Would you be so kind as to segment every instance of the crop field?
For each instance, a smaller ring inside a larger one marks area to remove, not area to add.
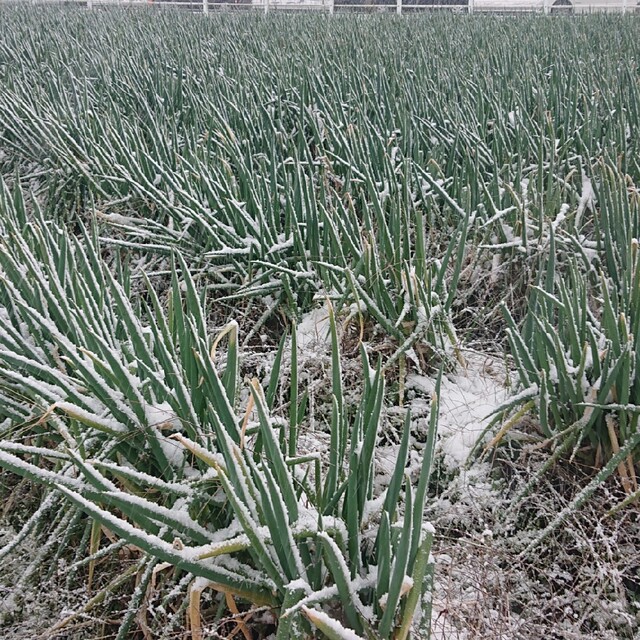
[[[640,378],[640,17],[627,16],[269,15],[13,6],[0,6],[0,636],[9,639],[250,639],[413,640],[567,638],[637,640],[640,626]]]

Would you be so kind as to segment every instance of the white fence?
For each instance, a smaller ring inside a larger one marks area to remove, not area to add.
[[[331,14],[339,12],[393,12],[398,14],[431,11],[446,11],[462,13],[529,13],[562,14],[573,13],[578,14],[602,12],[617,13],[640,12],[640,0],[379,0],[167,0],[0,0],[0,4],[58,4],[83,6],[89,9],[107,5],[128,6],[145,6],[157,8],[178,8],[196,12],[251,10],[259,10],[265,13],[272,11],[319,11]]]

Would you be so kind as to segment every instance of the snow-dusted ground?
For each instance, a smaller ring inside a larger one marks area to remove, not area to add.
[[[495,411],[510,395],[505,385],[506,375],[503,363],[493,356],[474,351],[464,351],[465,366],[461,366],[455,373],[444,376],[441,385],[439,418],[438,422],[439,450],[444,456],[444,462],[451,471],[464,465],[472,449]],[[298,349],[302,352],[299,359],[303,362],[327,353],[330,348],[328,311],[324,308],[319,308],[305,315],[297,328]],[[413,398],[409,404],[414,415],[423,416],[427,413],[431,395],[435,388],[435,378],[411,373],[407,376],[406,385],[407,391]]]
[[[635,624],[627,612],[621,636],[608,625],[604,631],[581,633],[583,612],[595,610],[594,618],[615,614],[616,606],[624,610],[624,597],[617,594],[610,604],[603,595],[590,591],[582,593],[579,586],[562,592],[539,583],[530,568],[538,557],[529,558],[527,566],[517,555],[520,548],[509,539],[518,532],[507,533],[497,524],[496,515],[508,499],[504,484],[493,479],[491,465],[485,461],[465,467],[469,453],[491,418],[492,414],[507,398],[510,392],[505,383],[508,377],[501,359],[475,351],[462,351],[466,365],[443,377],[440,396],[437,453],[438,457],[438,496],[428,499],[424,518],[436,526],[433,554],[436,565],[433,605],[432,640],[528,640],[543,633],[559,640],[615,640],[640,637],[629,635],[629,626]],[[27,539],[8,560],[0,573],[0,637],[10,640],[31,640],[56,623],[66,612],[79,610],[86,602],[86,592],[82,589],[71,591],[65,588],[63,570],[39,590],[21,587],[16,591],[22,566],[26,563],[35,540]],[[331,348],[328,310],[322,306],[303,317],[297,328],[300,378],[326,385],[331,383],[321,377],[329,368]],[[557,569],[559,576],[549,575],[555,581],[564,573],[578,584],[597,585],[605,593],[616,580],[617,565],[606,558],[608,545],[616,546],[618,542],[604,534],[593,541],[576,529],[577,541],[586,540],[593,547],[585,557],[593,561],[596,578],[590,577],[588,561],[584,577],[579,568]],[[435,381],[433,377],[409,372],[406,383],[406,398],[412,412],[416,441],[424,437]],[[316,429],[313,422],[300,435],[300,449],[321,452],[328,448],[328,437],[323,428]],[[391,438],[377,450],[380,485],[393,469],[397,447]],[[8,524],[0,522],[0,547],[16,533]],[[402,411],[390,407],[387,413],[388,426],[392,429]],[[540,618],[536,605],[537,597],[545,608],[552,605],[550,616]],[[416,448],[412,455],[410,470],[420,465],[420,452]],[[84,640],[81,629],[65,637],[69,640]],[[575,608],[566,616],[551,617],[556,610],[568,611]],[[576,551],[569,548],[567,557],[575,557]],[[345,376],[350,372],[348,361],[345,365]]]
[[[330,328],[329,315],[328,310],[324,307],[319,307],[306,314],[298,324],[296,330],[297,346],[299,351],[302,352],[302,358],[307,359],[312,358],[316,353],[326,354],[330,345],[330,338],[329,334]]]
[[[443,377],[441,386],[439,420],[438,424],[439,448],[443,455],[446,466],[453,470],[465,464],[472,449],[488,423],[493,413],[508,397],[509,393],[505,386],[505,375],[501,364],[492,357],[475,352],[466,352],[465,357],[466,366],[454,374]],[[434,378],[412,374],[407,377],[407,388],[420,391],[429,396],[435,388]],[[419,406],[422,402],[416,399],[413,404]]]
[[[470,453],[495,411],[509,397],[509,389],[505,386],[506,374],[503,362],[492,356],[474,351],[464,351],[465,366],[443,377],[441,385],[439,409],[437,454],[448,474],[455,478],[457,496],[455,505],[446,498],[438,501],[434,508],[428,502],[424,520],[440,519],[450,508],[458,518],[461,510],[469,514],[469,520],[476,523],[485,505],[495,503],[500,497],[489,479],[489,464],[476,464],[467,471],[464,466]],[[475,570],[473,561],[461,567],[455,564],[445,545],[437,544],[434,558],[436,562],[436,575],[433,616],[433,640],[466,640],[481,637],[459,626],[450,612],[451,606],[469,609],[486,607],[488,616],[497,615],[482,603],[482,586],[475,588],[463,580],[454,586],[452,582]],[[304,316],[296,329],[299,352],[299,361],[302,367],[309,366],[329,357],[330,348],[328,312],[325,308],[319,308]],[[435,388],[435,377],[410,373],[405,382],[415,430],[424,432],[427,426],[431,396]],[[383,485],[393,471],[397,449],[394,444],[378,447],[377,454],[379,481]],[[301,433],[301,444],[305,449],[321,451],[329,447],[324,433]],[[477,533],[479,544],[490,540],[491,532],[486,526]],[[411,465],[419,468],[421,460],[415,451]],[[496,640],[508,640],[510,635],[492,636]]]
[[[626,562],[616,550],[620,545],[615,523],[602,527],[602,533],[594,537],[588,525],[602,516],[596,503],[591,514],[577,514],[574,523],[561,532],[550,558],[541,559],[542,549],[527,558],[521,555],[529,533],[512,528],[500,519],[512,496],[501,470],[497,474],[489,461],[475,461],[466,468],[467,457],[497,409],[512,393],[508,386],[509,375],[501,358],[476,351],[462,351],[466,365],[442,378],[438,430],[438,496],[427,500],[425,519],[437,528],[433,552],[435,563],[432,640],[526,640],[543,635],[559,640],[601,640],[640,639],[640,632],[630,631],[640,620],[625,601],[619,562]],[[307,370],[329,359],[328,316],[326,309],[318,309],[304,317],[298,328],[299,361]],[[411,408],[417,441],[424,438],[435,378],[409,372],[406,383],[406,397]],[[567,496],[558,495],[551,477],[548,490],[542,486],[532,508],[544,517],[559,510]],[[397,447],[386,441],[377,451],[379,482],[383,487],[394,466]],[[329,447],[323,432],[307,432],[300,435],[304,449],[321,451]],[[520,462],[521,482],[532,473],[528,463]],[[420,452],[414,449],[409,470],[420,465]],[[386,415],[392,424],[395,411],[391,406]],[[637,562],[629,556],[629,566]]]

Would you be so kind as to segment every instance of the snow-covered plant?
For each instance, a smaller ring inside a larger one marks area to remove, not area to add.
[[[206,305],[181,257],[176,253],[166,307],[149,286],[144,303],[132,304],[122,283],[110,273],[88,232],[79,240],[44,218],[36,202],[29,213],[18,188],[13,199],[3,186],[0,211],[4,231],[0,243],[0,391],[3,408],[0,466],[48,488],[41,508],[20,533],[23,537],[62,498],[74,507],[60,525],[87,515],[92,540],[100,541],[100,526],[144,552],[143,585],[149,580],[158,561],[192,575],[188,609],[194,634],[200,629],[199,596],[208,586],[242,608],[267,607],[275,614],[278,638],[299,638],[319,630],[338,638],[408,638],[414,624],[428,629],[431,574],[429,554],[433,534],[423,517],[434,446],[438,410],[437,389],[432,402],[429,436],[416,486],[405,473],[412,424],[408,414],[391,483],[381,495],[374,494],[375,454],[385,400],[382,366],[371,367],[364,347],[362,353],[363,390],[357,403],[345,398],[335,318],[331,312],[332,357],[330,443],[326,456],[298,453],[298,432],[302,419],[296,388],[291,388],[290,422],[274,417],[269,408],[281,373],[277,366],[264,386],[254,378],[245,403],[238,371],[238,327],[233,321],[213,340],[204,313]],[[126,615],[119,635],[124,638],[134,614]],[[298,379],[294,339],[291,380]],[[225,358],[218,357],[222,337],[227,343]],[[89,548],[94,558],[101,552],[97,543]],[[143,596],[136,590],[132,607]]]
[[[529,283],[517,268],[544,241],[547,215],[580,198],[583,170],[605,148],[619,145],[622,171],[632,172],[638,136],[632,135],[638,95],[632,76],[622,97],[610,80],[618,71],[614,56],[601,55],[595,68],[577,65],[568,80],[558,74],[566,59],[581,59],[590,35],[599,40],[602,29],[593,20],[580,35],[564,22],[515,24],[490,20],[465,24],[442,15],[410,21],[399,34],[391,21],[374,17],[328,25],[322,16],[296,16],[298,28],[291,30],[288,16],[207,16],[108,12],[101,14],[3,7],[0,47],[0,137],[4,162],[36,177],[48,196],[48,212],[62,219],[95,215],[103,244],[158,257],[177,249],[185,258],[193,275],[230,303],[269,299],[266,317],[283,309],[291,318],[301,315],[326,295],[366,316],[398,345],[418,344],[442,361],[457,343],[453,306],[461,274],[471,283],[470,307],[496,301],[518,281]],[[505,72],[491,75],[469,46],[485,38],[497,43],[490,58]],[[633,56],[634,39],[611,18],[609,26]],[[463,305],[465,325],[484,328],[476,313]],[[443,32],[454,46],[445,56],[440,45]],[[550,52],[540,44],[550,39],[559,44]],[[314,50],[314,65],[307,64],[307,51]],[[32,33],[46,34],[46,40],[30,38]],[[352,61],[354,45],[362,54]],[[570,227],[578,217],[560,222]]]
[[[615,187],[616,181],[624,180],[609,169],[603,174],[597,191],[599,208],[590,257],[583,249],[568,257],[557,250],[554,228],[549,229],[549,256],[528,299],[528,314],[522,326],[518,326],[505,304],[502,309],[507,323],[507,333],[521,389],[498,414],[509,418],[490,444],[497,444],[526,412],[533,413],[537,418],[542,438],[555,447],[541,471],[534,476],[514,502],[514,506],[531,490],[543,472],[562,456],[578,457],[600,470],[593,480],[575,499],[570,508],[576,509],[611,475],[617,472],[627,495],[638,491],[637,471],[640,458],[640,385],[638,374],[640,363],[640,259],[638,248],[639,213],[637,201]],[[580,248],[582,243],[573,237],[573,246]],[[561,257],[566,264],[557,265]]]
[[[415,169],[428,197],[440,200],[455,220],[451,235],[439,260],[434,258],[427,236],[424,214],[421,207],[406,208],[401,195],[410,192],[417,179],[411,171],[395,172],[396,185],[391,196],[371,197],[371,212],[365,206],[363,232],[348,238],[343,237],[336,255],[349,257],[342,261],[344,267],[339,269],[340,260],[334,260],[329,269],[344,276],[345,282],[335,286],[342,292],[338,303],[351,303],[352,313],[364,315],[376,322],[385,334],[397,342],[397,350],[392,361],[417,344],[441,361],[449,361],[459,345],[452,319],[452,307],[463,262],[467,249],[466,243],[472,218],[470,210],[464,210],[427,170]],[[347,209],[342,212],[343,221],[354,217]],[[390,164],[389,155],[381,154],[381,162]],[[352,228],[357,224],[354,220],[347,228]],[[395,174],[391,165],[387,173]]]
[[[637,292],[636,260],[640,94],[636,66],[640,45],[627,16],[590,17],[584,20],[461,20],[446,14],[397,21],[370,15],[335,21],[319,15],[192,15],[188,12],[34,9],[23,6],[0,6],[0,171],[7,181],[29,186],[41,206],[23,203],[20,190],[0,194],[0,424],[4,466],[58,488],[28,519],[16,542],[51,516],[51,541],[69,541],[80,524],[84,527],[74,567],[92,570],[100,559],[100,518],[113,518],[121,537],[151,549],[134,569],[141,579],[129,611],[134,611],[162,566],[183,563],[194,582],[188,607],[196,620],[200,590],[210,581],[229,595],[275,610],[282,636],[290,623],[338,634],[328,616],[360,635],[369,633],[366,616],[380,633],[406,634],[427,557],[416,552],[429,538],[407,522],[412,490],[401,478],[407,444],[401,446],[396,478],[382,505],[371,492],[372,450],[384,378],[397,363],[401,406],[406,366],[454,365],[458,335],[501,350],[506,326],[522,384],[503,432],[529,409],[537,413],[542,435],[562,452],[600,452],[605,476],[617,468],[633,488],[637,421]],[[283,336],[271,377],[257,385],[240,378],[238,361],[243,347],[262,333],[265,340],[326,298],[346,325],[383,357],[382,370],[362,356],[363,391],[356,399],[342,391],[335,334],[332,391],[322,408],[332,437],[327,463],[299,450],[297,436],[305,421],[305,396],[298,397],[295,332],[291,336],[291,373],[280,375],[288,338]],[[274,416],[276,395],[290,385],[287,420]],[[412,504],[417,514],[424,497],[417,488]],[[274,522],[291,535],[273,539]],[[309,571],[309,557],[322,568]]]
[[[638,390],[634,373],[638,351],[633,324],[637,321],[638,311],[624,304],[603,276],[598,285],[601,313],[595,313],[590,307],[584,276],[574,264],[569,282],[558,281],[556,294],[539,287],[532,294],[530,302],[530,323],[525,331],[519,331],[505,307],[510,345],[515,358],[521,384],[529,392],[521,395],[522,403],[536,397],[536,409],[542,433],[546,438],[556,438],[561,432],[564,449],[588,445],[592,460],[607,460],[624,445],[630,456],[636,446]],[[633,287],[640,287],[639,274],[635,272]],[[633,465],[631,456],[628,462],[632,471]]]

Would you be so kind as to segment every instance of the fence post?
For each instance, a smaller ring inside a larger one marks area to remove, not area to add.
[[[86,5],[87,9],[91,10],[93,6],[93,1],[91,0],[87,0],[87,1]]]
[[[548,0],[543,0],[543,13],[546,15],[548,15],[550,11],[549,3]]]
[[[627,10],[627,0],[623,0],[622,5],[622,13],[625,14],[626,14]]]
[[[473,14],[474,12],[474,0],[468,0],[468,12],[469,14]]]
[[[263,0],[264,4],[264,10],[265,16],[268,12],[269,8],[269,0]]]
[[[208,14],[209,10],[208,4],[208,0],[202,0],[202,8],[203,14]]]
[[[402,0],[396,0],[396,11],[397,15],[401,15],[402,13]]]
[[[332,15],[334,14],[334,9],[335,1],[333,0],[329,0],[329,14]]]

